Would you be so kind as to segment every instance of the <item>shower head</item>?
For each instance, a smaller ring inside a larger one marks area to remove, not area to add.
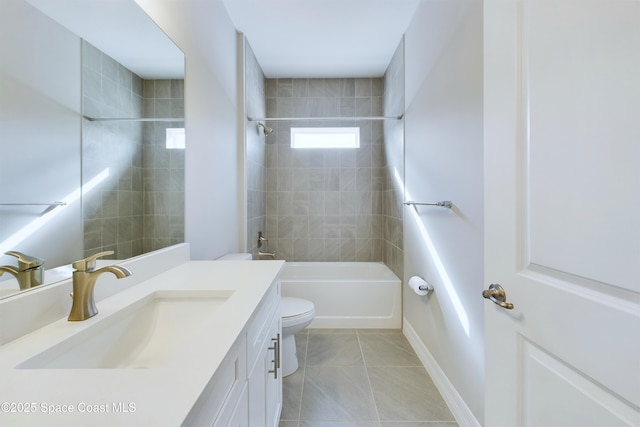
[[[259,130],[262,126],[262,129],[265,136],[266,136],[270,135],[273,131],[273,129],[267,126],[260,122],[259,121],[257,125]]]

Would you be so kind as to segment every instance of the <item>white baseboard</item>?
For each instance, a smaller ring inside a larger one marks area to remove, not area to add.
[[[445,374],[406,318],[403,318],[403,333],[411,345],[427,371],[449,408],[460,427],[482,427],[448,378]]]

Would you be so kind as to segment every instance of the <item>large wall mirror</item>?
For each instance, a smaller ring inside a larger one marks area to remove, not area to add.
[[[113,251],[112,259],[124,259],[184,241],[184,55],[132,0],[3,0],[0,21],[0,271],[0,298],[69,278],[73,261],[104,251]]]

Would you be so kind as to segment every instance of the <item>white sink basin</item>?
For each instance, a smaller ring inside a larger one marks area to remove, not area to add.
[[[217,311],[232,295],[234,291],[220,290],[209,291],[157,291],[106,318],[100,320],[93,325],[42,352],[17,366],[16,369],[136,369],[155,368],[169,365],[180,352],[190,351],[188,344],[194,341],[203,329],[211,326]]]

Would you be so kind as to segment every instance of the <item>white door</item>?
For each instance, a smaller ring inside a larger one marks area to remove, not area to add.
[[[485,426],[582,426],[640,426],[640,0],[484,0],[485,194],[485,284],[500,283],[512,310],[485,300],[486,382]]]

